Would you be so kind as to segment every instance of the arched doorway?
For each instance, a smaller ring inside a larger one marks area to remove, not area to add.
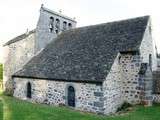
[[[75,107],[75,91],[74,87],[70,86],[68,88],[68,106]]]
[[[27,84],[27,98],[31,98],[31,83],[29,81]]]

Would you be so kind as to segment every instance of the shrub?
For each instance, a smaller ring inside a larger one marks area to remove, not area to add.
[[[59,106],[62,107],[67,106],[63,103],[60,103]]]
[[[129,103],[125,101],[117,110],[117,112],[121,111],[125,111],[129,108],[133,106]]]

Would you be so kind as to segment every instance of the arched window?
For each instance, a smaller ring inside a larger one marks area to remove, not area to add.
[[[65,20],[63,23],[63,30],[66,30],[67,28],[67,22]]]
[[[29,81],[27,84],[27,98],[31,98],[32,97],[31,93],[32,95],[31,91],[32,87],[31,89],[31,83]]]
[[[49,29],[51,33],[52,32],[54,28],[54,18],[52,17],[50,17]]]
[[[70,86],[68,88],[68,94],[67,97],[68,95],[67,103],[68,101],[68,106],[75,107],[75,91],[74,87]]]
[[[55,28],[56,28],[55,32],[58,33],[59,33],[60,29],[60,20],[58,19],[56,19]]]
[[[72,24],[70,22],[68,25],[69,30],[70,29],[72,29]]]

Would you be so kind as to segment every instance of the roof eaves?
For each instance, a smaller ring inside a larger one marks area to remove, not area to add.
[[[97,83],[102,84],[104,80],[99,81],[101,80],[93,80],[95,81],[91,80],[82,80],[84,81],[80,80],[74,80],[60,79],[48,78],[44,78],[29,76],[22,76],[16,75],[12,75],[12,78],[16,77],[19,78],[24,78],[35,79],[39,79],[53,81],[59,81],[72,82],[86,83]]]

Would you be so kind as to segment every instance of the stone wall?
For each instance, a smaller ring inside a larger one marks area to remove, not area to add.
[[[153,99],[155,103],[160,103],[160,70],[158,66],[158,71],[154,71],[153,74],[153,95],[154,93],[153,98]]]
[[[103,84],[104,98],[104,113],[107,114],[114,113],[116,112],[118,107],[121,107],[119,106],[123,103],[122,86],[123,86],[122,83],[121,73],[121,69],[119,65],[119,55],[118,55],[114,62],[114,64],[112,66],[111,70]]]
[[[153,101],[153,81],[152,72],[150,67],[147,63],[146,67],[147,66],[144,74],[142,74],[141,79],[142,80],[144,81],[144,85],[142,86],[144,86],[142,90],[142,93],[144,91],[142,98],[142,103],[146,106],[151,106]]]
[[[153,74],[153,84],[154,82],[153,87],[153,93],[156,94],[160,94],[160,71],[154,71]]]
[[[122,88],[123,100],[128,102],[132,104],[136,104],[140,103],[140,92],[141,94],[140,83],[139,74],[141,63],[140,57],[139,55],[125,54],[121,54],[120,64],[121,68],[121,72],[122,84],[123,85]]]
[[[27,38],[26,38],[22,40],[18,41],[15,43],[13,43],[5,47],[7,48],[4,49],[8,49],[8,53],[6,57],[6,60],[4,64],[4,81],[3,79],[4,85],[4,90],[7,92],[8,91],[9,93],[12,92],[12,82],[11,75],[17,71],[22,68],[23,64],[24,65],[33,57],[35,48],[35,33],[30,34]],[[8,87],[8,90],[6,90],[7,89]]]
[[[153,94],[153,102],[158,103],[160,103],[160,94]]]
[[[67,87],[71,85],[72,86],[74,87],[75,91],[75,100],[76,102],[75,109],[80,110],[98,113],[103,113],[103,98],[102,85],[100,84],[81,83],[70,82],[56,81],[34,79],[16,78],[14,78],[14,88],[15,88],[14,92],[14,96],[20,99],[22,99],[36,102],[40,103],[44,103],[52,105],[66,105],[67,103]],[[27,99],[26,94],[27,89],[26,86],[28,82],[30,82],[32,87],[32,99]]]
[[[135,55],[131,53],[127,53],[129,54],[118,54],[118,55],[113,64],[111,70],[103,84],[104,96],[104,104],[105,114],[112,113],[116,112],[118,107],[120,107],[123,102],[128,102],[132,104],[139,104],[141,101],[140,95],[141,93],[139,74],[139,72],[141,64],[140,57],[139,55]]]

